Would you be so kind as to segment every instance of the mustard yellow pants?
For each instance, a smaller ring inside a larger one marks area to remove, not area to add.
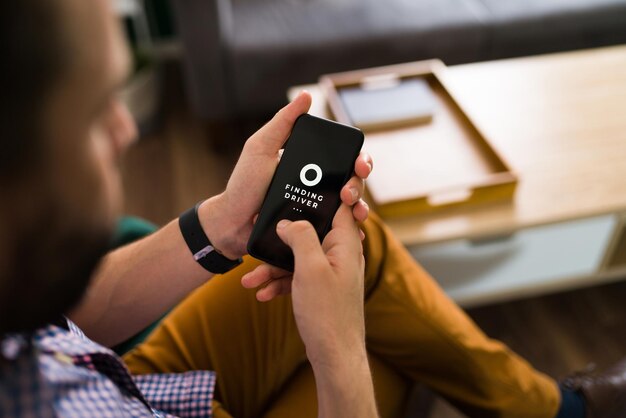
[[[497,417],[554,418],[561,400],[555,381],[535,370],[501,343],[487,338],[459,307],[447,297],[430,276],[420,267],[375,214],[362,225],[366,235],[364,246],[366,265],[366,297],[365,304],[367,344],[379,410],[382,417],[400,417],[404,411],[408,390],[413,382],[420,382],[443,396],[469,416],[484,418]],[[243,264],[225,275],[217,276],[193,293],[170,313],[148,339],[125,356],[124,360],[134,374],[199,370],[215,370],[218,378],[216,400],[213,404],[216,417],[315,417],[317,413],[315,383],[293,317],[290,297],[282,297],[267,303],[256,302],[254,291],[243,289],[239,278],[259,264],[255,259],[247,258]]]

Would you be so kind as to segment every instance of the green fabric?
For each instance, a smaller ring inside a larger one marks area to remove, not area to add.
[[[118,248],[142,238],[156,231],[157,227],[153,224],[137,217],[125,216],[119,220],[113,240],[112,245],[113,248]]]
[[[157,227],[153,224],[139,218],[129,216],[125,216],[119,220],[112,244],[112,248],[118,248],[147,236],[156,231]],[[157,326],[168,313],[143,330],[125,341],[113,347],[113,350],[120,356],[129,351],[144,340]]]

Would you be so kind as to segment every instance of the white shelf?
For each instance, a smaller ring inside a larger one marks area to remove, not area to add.
[[[596,281],[598,271],[618,221],[614,214],[525,229],[501,240],[473,243],[465,239],[439,244],[411,247],[410,252],[439,283],[449,296],[465,307],[474,306],[579,287]]]

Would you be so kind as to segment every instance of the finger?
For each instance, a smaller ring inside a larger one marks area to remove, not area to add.
[[[341,243],[347,245],[348,251],[352,251],[357,248],[361,248],[361,245],[358,232],[359,228],[352,214],[352,207],[342,204],[341,204],[333,220],[332,229],[337,232],[341,239]]]
[[[359,233],[361,241],[364,241],[365,237],[365,234],[363,230],[361,229],[359,229]]]
[[[308,111],[310,107],[312,99],[310,94],[306,91],[302,91],[293,101],[277,112],[275,116],[251,137],[247,142],[261,144],[265,152],[269,155],[274,156],[282,147],[288,137],[297,118]]]
[[[353,217],[352,211],[352,207],[342,204],[338,210],[333,220],[333,228],[324,240],[324,248],[327,252],[332,250],[335,255],[347,266],[351,265],[358,262],[358,255],[362,253],[362,247],[358,225]]]
[[[326,259],[321,247],[317,233],[309,221],[298,221],[294,222],[287,220],[281,220],[277,226],[277,233],[281,240],[291,248],[294,254],[296,267],[309,268],[314,268],[325,262]]]
[[[333,229],[340,229],[344,232],[349,232],[355,234],[358,228],[358,227],[352,214],[352,207],[348,205],[341,204],[335,215],[333,219],[332,226]]]
[[[291,273],[277,267],[266,264],[261,264],[251,271],[245,274],[241,279],[242,287],[250,289],[259,287],[272,280],[281,278],[291,276]]]
[[[342,202],[346,204],[351,206],[358,202],[363,195],[364,189],[364,180],[354,175],[344,186],[341,191],[340,195]]]
[[[292,280],[290,279],[284,278],[282,279],[274,280],[270,282],[264,287],[256,292],[256,297],[258,301],[262,302],[266,302],[271,300],[277,296],[284,295],[291,293],[291,288]]]
[[[373,169],[373,159],[369,154],[365,152],[361,152],[355,162],[355,172],[358,177],[365,179],[369,176]]]
[[[369,215],[369,208],[368,204],[364,201],[360,200],[353,206],[352,210],[353,216],[356,221],[360,223],[361,223],[366,221]]]

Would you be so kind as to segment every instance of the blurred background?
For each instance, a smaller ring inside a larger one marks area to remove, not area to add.
[[[460,105],[462,119],[492,145],[510,166],[517,185],[511,201],[494,205],[446,209],[388,222],[413,254],[489,335],[501,339],[541,370],[557,378],[593,363],[606,366],[626,355],[626,283],[626,123],[626,32],[626,0],[112,0],[126,29],[136,68],[123,96],[140,125],[141,137],[124,162],[127,212],[161,225],[201,199],[222,191],[245,139],[287,102],[288,89],[298,85],[313,89],[318,113],[331,118],[317,83],[324,74],[439,58],[448,67],[441,83]],[[438,401],[432,416],[457,416],[444,402]]]

